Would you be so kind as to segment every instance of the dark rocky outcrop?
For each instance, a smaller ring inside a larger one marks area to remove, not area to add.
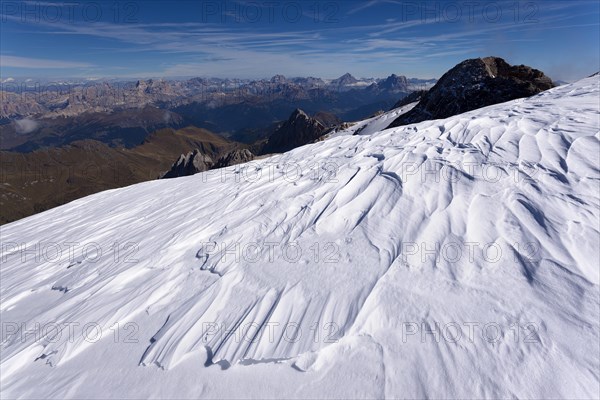
[[[215,168],[220,168],[227,167],[248,162],[254,160],[254,154],[250,150],[246,149],[236,149],[220,157],[214,167]]]
[[[173,178],[192,175],[197,173],[206,171],[210,169],[215,165],[213,159],[197,149],[184,155],[182,154],[176,162],[172,166],[170,170],[160,178]]]
[[[289,118],[274,134],[269,137],[268,141],[262,150],[261,154],[278,153],[282,153],[303,145],[313,142],[323,135],[327,128],[320,122],[316,119],[309,116],[302,110],[296,109]]]
[[[423,97],[414,109],[398,117],[389,127],[395,127],[428,120],[445,118],[487,106],[533,95],[554,87],[552,80],[540,71],[524,65],[512,66],[502,59],[497,57],[487,57],[463,61],[443,75],[437,83]]]
[[[340,125],[343,121],[338,117],[334,114],[320,111],[322,112],[315,113],[313,117],[313,118],[320,122],[323,126],[327,128],[331,128]]]
[[[213,161],[214,157],[209,156],[198,149],[188,153],[186,155],[182,154],[172,166],[171,169],[160,177],[162,179],[174,178],[192,175],[213,169],[227,167],[251,161],[256,157],[250,150],[242,148],[238,148],[225,153],[217,158],[217,162]]]

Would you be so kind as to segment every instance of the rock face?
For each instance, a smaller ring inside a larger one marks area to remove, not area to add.
[[[320,111],[315,114],[314,114],[313,118],[320,122],[323,126],[327,128],[331,128],[340,125],[343,121],[338,117],[334,114]]]
[[[409,84],[408,79],[404,76],[400,76],[393,74],[378,84],[379,88],[382,90],[386,90],[394,92],[409,92]]]
[[[358,80],[353,76],[349,73],[345,73],[345,74],[338,78],[332,81],[331,84],[334,86],[346,86],[354,84],[358,82]]]
[[[392,74],[386,78],[378,81],[370,85],[366,90],[368,92],[374,94],[384,93],[397,94],[405,93],[406,94],[411,93],[414,89],[413,84],[412,86],[407,77],[400,75]]]
[[[322,136],[326,128],[323,124],[316,119],[309,117],[303,110],[296,109],[289,118],[274,134],[270,136],[267,143],[263,149],[261,154],[277,153],[281,153],[312,142]]]
[[[220,168],[227,167],[251,161],[254,159],[254,154],[250,150],[246,149],[237,149],[230,152],[219,158],[214,168]]]
[[[182,154],[176,162],[172,166],[170,170],[160,178],[173,178],[192,175],[197,173],[206,171],[213,167],[214,161],[207,155],[202,153],[197,149],[192,152],[190,152],[186,155]]]
[[[277,83],[282,84],[287,82],[287,80],[285,76],[279,74],[274,76],[273,76],[270,81],[272,83]]]
[[[552,80],[540,71],[524,65],[512,66],[498,56],[465,60],[447,72],[427,94],[423,96],[418,105],[412,110],[396,119],[389,127],[395,127],[428,120],[445,118],[483,107],[516,99],[531,96],[554,87]]]
[[[240,149],[238,148],[225,153],[219,157],[217,155],[211,157],[197,148],[192,152],[187,153],[186,155],[182,154],[172,166],[170,170],[162,175],[159,179],[166,179],[192,175],[212,169],[227,167],[251,161],[255,158],[253,153],[247,149]],[[217,161],[213,161],[214,157]]]

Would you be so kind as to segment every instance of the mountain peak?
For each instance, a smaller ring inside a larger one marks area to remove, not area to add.
[[[409,92],[409,84],[408,79],[404,76],[399,76],[395,74],[392,74],[383,81],[378,84],[379,88],[389,90],[402,91]]]
[[[340,85],[345,85],[352,84],[358,82],[358,81],[354,76],[349,73],[346,73],[340,77],[333,81]]]
[[[392,74],[385,79],[387,80],[400,80],[407,81],[407,77],[403,75],[400,75]]]
[[[519,98],[528,97],[554,87],[553,81],[541,71],[524,65],[511,65],[501,58],[497,57],[486,57],[465,60],[458,64],[443,75],[437,83],[423,97],[417,106],[407,113],[397,118],[389,127],[409,124],[431,119],[441,119],[491,105],[501,103]]]
[[[192,175],[196,173],[209,170],[214,164],[214,162],[210,156],[202,153],[198,148],[185,154],[181,154],[177,161],[174,163],[169,171],[163,174],[161,178],[173,178]]]
[[[289,119],[291,121],[296,119],[299,117],[310,118],[302,109],[298,108],[296,108],[291,115]]]
[[[302,109],[296,108],[290,117],[274,134],[270,136],[267,143],[261,152],[264,154],[275,153],[288,151],[297,147],[313,142],[323,135],[326,128],[318,119],[308,116]]]
[[[271,78],[270,82],[275,83],[283,83],[287,81],[286,77],[284,75],[278,74]]]

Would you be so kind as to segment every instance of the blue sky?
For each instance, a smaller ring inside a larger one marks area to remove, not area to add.
[[[348,72],[360,77],[383,77],[393,73],[422,78],[437,77],[463,59],[492,55],[500,56],[513,64],[525,64],[542,70],[555,79],[574,80],[600,70],[600,1],[558,1],[412,1],[390,0],[350,1],[223,0],[173,1],[1,1],[0,78],[5,79],[12,76],[48,77],[171,77],[198,76],[262,78],[274,75],[336,77]]]

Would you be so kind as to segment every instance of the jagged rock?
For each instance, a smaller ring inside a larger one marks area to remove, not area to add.
[[[339,125],[343,122],[340,118],[335,115],[331,113],[323,112],[318,112],[312,117],[321,123],[324,127],[329,128],[334,127]]]
[[[404,76],[400,76],[393,74],[386,78],[373,83],[367,87],[366,91],[373,94],[386,93],[392,94],[405,93],[409,93],[412,91],[410,81]]]
[[[253,160],[255,156],[250,150],[246,149],[237,149],[230,152],[219,158],[214,168],[220,168],[227,167],[251,161]]]
[[[273,76],[270,81],[272,83],[286,83],[287,81],[286,77],[282,75],[278,74],[278,75]]]
[[[358,82],[358,80],[353,76],[349,73],[345,73],[345,74],[338,78],[332,81],[331,84],[335,86],[345,86],[354,84]]]
[[[409,84],[408,79],[404,76],[400,76],[393,74],[377,84],[378,88],[381,90],[385,90],[393,92],[409,92]]]
[[[212,168],[214,164],[212,158],[196,149],[192,152],[190,152],[185,155],[182,154],[176,162],[172,166],[170,170],[160,177],[163,179],[192,175],[197,173],[206,171]]]
[[[463,61],[443,75],[433,88],[423,97],[414,109],[396,119],[389,127],[395,127],[428,120],[445,118],[483,107],[516,99],[531,96],[554,87],[552,80],[540,71],[524,65],[512,66],[502,59],[497,57],[487,57]]]
[[[269,137],[268,141],[262,151],[262,154],[275,153],[282,153],[303,145],[314,142],[323,134],[326,128],[323,124],[316,119],[309,117],[303,110],[296,109],[289,118],[274,134]]]

